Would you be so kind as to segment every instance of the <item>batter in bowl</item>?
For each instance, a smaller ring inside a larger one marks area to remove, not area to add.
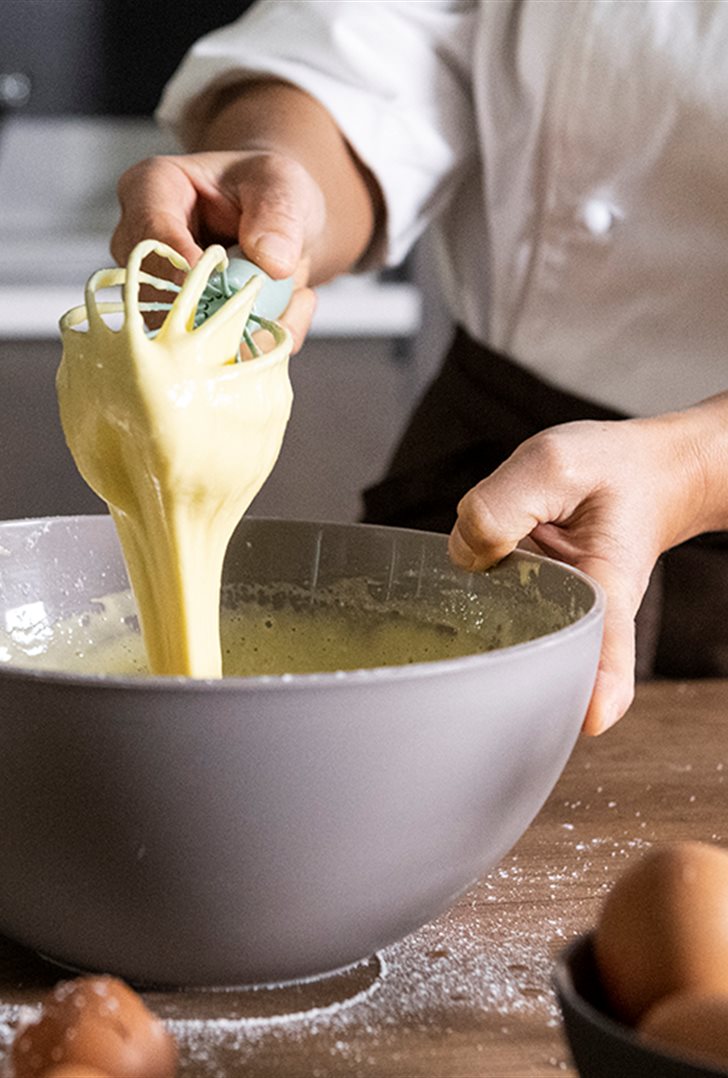
[[[274,345],[258,357],[240,358],[240,343],[262,281],[255,276],[195,328],[199,300],[212,272],[227,266],[227,254],[219,245],[208,248],[194,269],[169,246],[148,239],[136,246],[125,269],[102,269],[87,281],[85,303],[62,317],[63,356],[56,380],[63,431],[80,473],[93,490],[107,502],[119,536],[139,616],[151,673],[213,678],[222,676],[219,619],[220,589],[223,559],[232,532],[272,470],[279,453],[291,409],[292,393],[287,367],[293,340],[277,323],[265,323]],[[140,300],[140,285],[167,291],[170,284],[141,270],[142,260],[154,252],[187,275],[160,328],[152,333],[145,324],[145,312],[159,305]],[[123,302],[97,302],[96,291],[122,285]],[[121,326],[112,326],[109,319],[123,314]]]

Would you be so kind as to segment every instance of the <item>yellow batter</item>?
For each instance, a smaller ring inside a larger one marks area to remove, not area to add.
[[[193,324],[199,298],[211,272],[228,264],[225,250],[210,246],[193,270],[175,250],[151,240],[136,246],[125,269],[100,270],[86,285],[85,302],[62,317],[63,357],[56,380],[63,430],[83,479],[108,503],[120,539],[138,610],[151,673],[218,678],[222,673],[219,622],[220,583],[224,555],[233,530],[270,473],[279,454],[293,397],[287,370],[292,338],[281,326],[272,326],[273,348],[260,357],[237,362],[241,336],[262,281],[255,277],[195,330]],[[165,283],[140,270],[143,258],[155,251],[188,276],[156,336],[149,337],[139,296],[141,283],[160,289]],[[96,290],[123,285],[123,304],[97,301]],[[104,318],[123,312],[123,325],[114,329]]]
[[[229,584],[222,589],[221,632],[224,676],[248,676],[320,673],[443,660],[513,646],[551,633],[578,619],[584,612],[577,604],[570,608],[541,595],[537,574],[527,574],[518,562],[513,573],[486,595],[446,587],[427,596],[372,597],[370,577],[344,576],[312,591],[311,586],[277,581]],[[98,675],[142,675],[149,672],[132,593],[125,591],[95,597],[91,609],[58,621],[49,621],[37,604],[15,611],[15,623],[5,631],[0,626],[0,661],[23,667]]]
[[[254,598],[236,601],[234,607],[221,610],[221,632],[224,675],[229,676],[282,675],[329,672],[442,660],[478,653],[497,645],[496,640],[453,621],[430,621],[421,616],[418,603],[378,609],[363,604],[349,605],[334,601],[302,605],[295,588],[277,590],[275,602],[261,602]],[[47,627],[41,640],[0,632],[0,658],[21,666],[87,674],[142,675],[149,672],[142,639],[135,629],[135,605],[131,593],[117,593],[96,601],[97,610]]]

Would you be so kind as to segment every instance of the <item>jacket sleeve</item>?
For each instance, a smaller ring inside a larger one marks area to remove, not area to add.
[[[476,151],[470,64],[479,4],[476,0],[261,0],[237,21],[201,38],[192,48],[165,89],[157,114],[161,123],[179,132],[183,117],[194,119],[195,105],[214,90],[265,74],[285,80],[303,89],[327,107],[350,145],[375,176],[383,192],[386,214],[384,233],[375,245],[373,262],[391,265],[399,263],[419,235],[453,195],[466,164]]]

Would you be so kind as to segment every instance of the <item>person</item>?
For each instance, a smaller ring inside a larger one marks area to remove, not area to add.
[[[176,130],[186,153],[141,161],[119,180],[120,217],[111,252],[121,264],[139,238],[154,235],[194,262],[209,241],[234,242],[273,277],[295,274],[298,286],[285,317],[299,348],[311,323],[315,286],[342,272],[398,264],[427,227],[439,250],[443,291],[457,329],[443,367],[419,404],[382,482],[365,493],[365,520],[449,530],[452,560],[465,568],[486,568],[523,540],[590,573],[607,591],[607,611],[600,667],[583,729],[592,735],[608,728],[629,708],[637,675],[722,676],[728,673],[728,541],[728,395],[725,390],[728,330],[728,6],[720,0],[584,0],[578,5],[556,0],[328,0],[324,4],[261,0],[238,20],[198,41],[164,91],[159,119]]]

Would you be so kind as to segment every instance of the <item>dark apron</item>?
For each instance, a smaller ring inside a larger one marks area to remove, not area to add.
[[[525,439],[550,426],[578,419],[613,420],[627,418],[624,414],[550,386],[513,361],[473,341],[462,329],[458,329],[442,368],[418,404],[382,480],[364,492],[364,522],[448,532],[455,521],[457,503],[468,490],[502,463]],[[637,618],[637,677],[728,677],[728,532],[701,536],[669,551],[659,560]]]

